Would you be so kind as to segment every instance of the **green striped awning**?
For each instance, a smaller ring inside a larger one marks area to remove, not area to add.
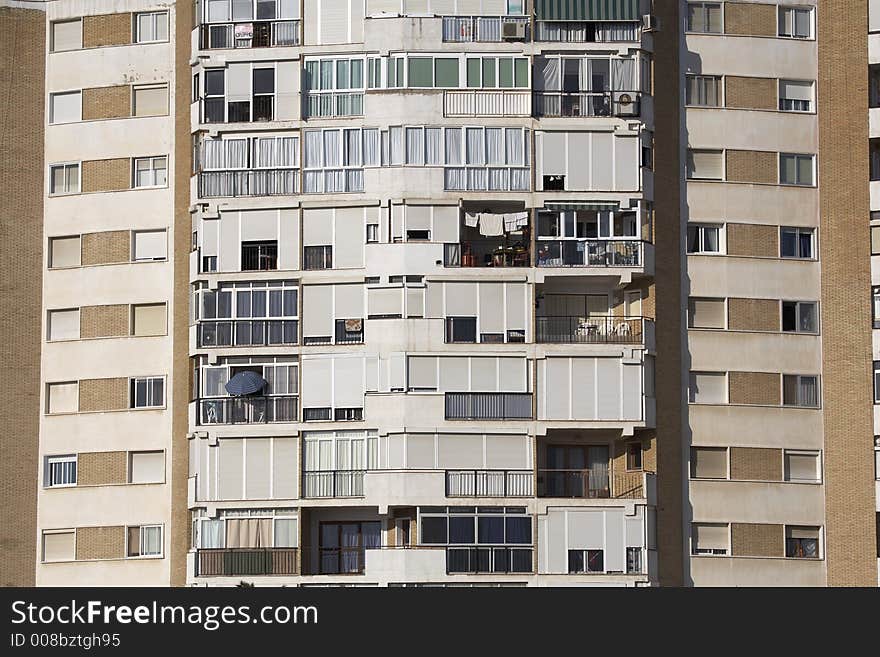
[[[537,20],[557,21],[640,21],[640,0],[535,0],[535,16]]]
[[[549,201],[544,203],[544,209],[548,210],[559,211],[591,210],[594,211],[615,211],[620,209],[619,202],[603,201],[579,202],[575,201],[571,202],[559,201]]]

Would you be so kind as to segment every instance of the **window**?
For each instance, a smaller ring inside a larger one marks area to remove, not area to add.
[[[75,559],[75,555],[76,533],[74,529],[59,531],[44,531],[42,535],[42,562],[67,561],[71,561]]]
[[[66,413],[75,413],[78,409],[78,382],[64,382],[62,383],[51,383],[47,385],[47,413],[51,414]]]
[[[366,243],[378,243],[379,239],[379,224],[366,224]]]
[[[204,73],[205,94],[204,103],[204,114],[203,118],[204,122],[208,123],[225,122],[225,70],[206,70]]]
[[[336,408],[334,411],[334,421],[363,421],[363,408]]]
[[[875,404],[880,403],[880,361],[873,361],[873,399]]]
[[[273,121],[274,111],[275,79],[275,68],[253,68],[253,106],[252,119],[255,121]]]
[[[697,555],[724,555],[728,554],[729,548],[729,529],[728,524],[692,523],[692,554]]]
[[[695,180],[722,180],[724,171],[722,151],[718,150],[688,150],[687,159],[687,178]]]
[[[817,304],[813,302],[782,301],[782,331],[790,332],[816,333],[818,322]]]
[[[168,40],[168,12],[151,12],[147,13],[140,13],[135,15],[135,42],[140,43],[166,41]]]
[[[155,408],[164,406],[164,378],[160,377],[145,377],[141,378],[133,378],[130,382],[130,408],[134,409],[143,408]]]
[[[604,572],[604,550],[568,550],[568,571],[570,574],[591,573],[600,573]]]
[[[129,483],[162,483],[165,479],[165,457],[163,451],[150,451],[146,452],[131,452],[129,455],[129,466],[128,479]]]
[[[162,556],[162,529],[161,525],[144,525],[142,526],[129,526],[127,529],[127,557],[135,557]]]
[[[317,270],[332,269],[333,265],[333,247],[330,245],[322,245],[318,246],[304,246],[304,255],[303,270]]]
[[[796,228],[780,227],[780,255],[784,258],[815,259],[814,238],[815,230],[811,228]]]
[[[252,241],[242,242],[241,251],[241,271],[264,271],[277,269],[277,240],[270,241]]]
[[[80,338],[80,314],[79,309],[67,309],[65,310],[53,310],[48,313],[48,341],[67,340],[75,340]]]
[[[49,268],[78,267],[81,263],[81,244],[79,235],[74,237],[60,237],[50,238],[49,243]]]
[[[641,442],[627,443],[627,451],[626,470],[642,470],[643,466],[643,451]]]
[[[721,447],[692,447],[690,451],[690,476],[694,479],[728,479],[728,452],[727,448]]]
[[[721,226],[717,225],[699,224],[688,224],[687,229],[687,253],[692,254],[721,254]]]
[[[476,343],[476,317],[446,317],[446,324],[445,341],[448,343]]]
[[[720,34],[722,31],[722,10],[721,3],[711,2],[692,2],[688,4],[687,13],[687,30],[691,32]]]
[[[793,558],[805,558],[818,559],[820,555],[819,550],[819,541],[820,527],[785,526],[785,537],[786,557]]]
[[[779,175],[779,182],[784,185],[813,186],[813,155],[780,154]]]
[[[689,399],[690,403],[699,403],[722,404],[727,402],[727,380],[726,373],[722,372],[691,372],[689,383]]]
[[[76,122],[81,120],[81,91],[73,91],[69,92],[55,93],[50,94],[50,113],[49,124],[55,124]]]
[[[626,547],[626,572],[629,574],[638,574],[642,573],[642,549],[639,547]]]
[[[812,451],[805,451],[785,450],[784,457],[784,480],[788,482],[795,482],[818,483],[821,481],[820,456],[818,452]]]
[[[166,304],[162,303],[154,304],[132,305],[132,335],[141,337],[148,336],[159,336],[167,334]]]
[[[154,261],[165,260],[167,257],[167,242],[165,229],[155,231],[135,231],[133,234],[133,255],[132,257],[134,261]]]
[[[47,456],[45,460],[44,474],[46,487],[51,487],[74,486],[77,482],[77,456],[75,455],[51,456]]]
[[[80,187],[79,164],[59,164],[50,167],[50,195],[75,194],[80,192]]]
[[[880,287],[872,287],[872,322],[873,328],[880,328]]]
[[[719,107],[721,104],[721,78],[717,76],[688,75],[686,79],[686,104],[690,106],[711,107]]]
[[[161,187],[167,185],[167,158],[163,156],[154,157],[136,158],[134,161],[134,188],[153,187]]]
[[[783,375],[783,405],[790,406],[818,408],[819,404],[818,383],[818,376],[792,375]]]
[[[57,21],[51,22],[51,52],[57,52],[82,49],[82,23],[81,19],[73,19],[75,20]]]
[[[168,114],[168,85],[162,85],[160,86],[138,87],[133,87],[133,115],[138,117],[159,116]]]
[[[778,36],[791,38],[808,39],[812,37],[812,9],[806,8],[779,6],[778,31]]]
[[[688,304],[688,328],[697,328],[726,329],[726,304],[725,299],[709,298],[702,298],[690,297]]]
[[[813,109],[813,82],[805,81],[779,80],[779,108],[782,111],[801,112],[811,112]]]

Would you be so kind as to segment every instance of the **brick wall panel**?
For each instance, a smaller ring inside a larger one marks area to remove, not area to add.
[[[130,334],[129,325],[130,310],[127,304],[115,304],[113,305],[89,306],[80,308],[80,337],[84,339],[91,338],[101,338],[126,336]]]
[[[83,17],[83,35],[82,39],[84,48],[125,45],[132,43],[132,13],[115,13]]]
[[[774,226],[754,224],[743,224],[729,223],[726,230],[727,254],[738,256],[779,257],[778,234],[778,227]]]
[[[83,486],[117,484],[127,483],[127,451],[110,451],[108,452],[93,452],[79,453],[77,459],[77,484]]]
[[[755,299],[729,298],[728,303],[728,328],[732,330],[755,331],[780,331],[780,308],[778,300],[770,299]]]
[[[104,231],[97,233],[89,233],[82,235],[81,242],[82,247],[81,262],[83,266],[129,262],[131,258],[130,231]]]
[[[733,150],[726,150],[726,180],[730,182],[738,182],[768,184],[778,184],[778,153],[765,151]]]
[[[777,12],[776,5],[770,4],[744,3],[738,2],[725,2],[724,7],[725,34],[759,36],[777,36]]]
[[[128,389],[128,378],[106,378],[104,379],[84,379],[79,381],[79,412],[93,412],[123,410],[129,408]]]
[[[734,404],[769,405],[777,405],[781,404],[780,375],[775,373],[751,372],[729,372],[729,403]]]
[[[778,449],[760,448],[730,447],[730,475],[732,480],[765,481],[782,481],[782,450]]]
[[[778,81],[771,78],[764,78],[733,76],[725,76],[725,106],[729,108],[738,108],[772,110],[778,109]]]
[[[98,527],[81,527],[76,530],[76,560],[105,559],[119,559],[125,557],[125,526],[100,526]]]
[[[82,94],[82,120],[90,120],[131,117],[131,88],[128,84],[115,86],[83,89]]]
[[[731,551],[734,556],[781,557],[785,555],[784,548],[784,526],[775,524],[731,523]]]
[[[82,189],[83,193],[90,192],[115,191],[131,189],[131,162],[129,158],[116,158],[101,160],[88,160],[82,162]]]

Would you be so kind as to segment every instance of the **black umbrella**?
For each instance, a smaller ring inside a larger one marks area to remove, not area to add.
[[[258,374],[252,371],[243,371],[234,375],[225,385],[226,390],[230,395],[237,396],[247,395],[262,391],[267,384],[266,380]]]

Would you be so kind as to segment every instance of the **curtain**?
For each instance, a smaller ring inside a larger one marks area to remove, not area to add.
[[[593,75],[593,59],[587,58],[581,59],[581,65],[579,69],[579,90],[582,92],[586,92],[593,91],[592,85]]]
[[[452,191],[461,191],[466,189],[466,169],[462,168],[446,168],[444,172],[444,189]]]
[[[325,130],[323,133],[324,157],[324,167],[336,167],[340,166],[340,129],[334,129],[332,130]]]
[[[442,128],[435,128],[429,127],[425,129],[425,140],[426,144],[425,161],[426,165],[440,165],[443,163],[442,148]]]
[[[320,60],[320,84],[319,88],[322,90],[328,90],[333,88],[333,62],[328,60]]]
[[[525,147],[523,130],[519,128],[506,128],[506,163],[510,165],[524,165],[524,153]]]
[[[297,535],[297,528],[298,518],[276,518],[274,521],[274,547],[279,548],[287,548],[298,546]]]
[[[380,147],[380,134],[378,129],[373,128],[365,129],[363,131],[363,166],[381,166]]]
[[[209,139],[202,142],[202,169],[220,169],[224,168],[225,162],[225,150],[224,141],[217,139]]]
[[[303,193],[317,193],[321,192],[322,188],[323,175],[321,171],[305,171],[303,174]]]
[[[502,128],[485,128],[486,144],[487,164],[501,165],[505,164],[505,155],[504,134]]]
[[[636,89],[635,70],[636,72],[635,61],[633,58],[617,58],[611,60],[611,89],[615,91],[632,91]]]
[[[418,127],[406,127],[406,164],[413,165],[420,165],[424,164],[424,141],[422,128]]]
[[[272,522],[271,518],[228,518],[226,522],[227,526],[227,548],[250,548],[271,547],[270,538]]]
[[[309,130],[305,132],[305,145],[304,166],[308,168],[319,168],[323,165],[322,150],[322,135],[320,130]]]
[[[484,137],[482,128],[466,128],[466,143],[467,147],[466,156],[466,163],[470,165],[481,165],[485,163],[485,148]]]
[[[344,143],[343,166],[362,166],[361,147],[361,133],[359,129],[345,129],[344,134],[345,138]]]
[[[404,129],[401,127],[390,127],[390,137],[391,141],[390,148],[390,165],[400,165],[404,164],[405,147],[404,140]]]
[[[346,179],[344,170],[326,170],[324,178],[324,192],[345,192]]]
[[[221,548],[225,547],[224,538],[224,521],[221,519],[214,519],[210,520],[203,520],[200,524],[200,548]]]
[[[452,165],[459,165],[463,164],[462,157],[462,128],[445,128],[445,164]]]
[[[488,170],[488,189],[494,191],[506,191],[508,188],[508,170],[503,168],[499,169],[493,168]]]

